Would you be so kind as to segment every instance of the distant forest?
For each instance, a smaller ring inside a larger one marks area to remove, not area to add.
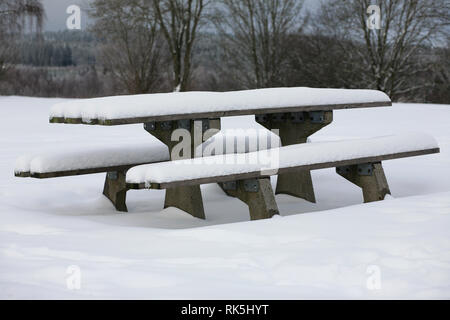
[[[20,41],[19,48],[19,57],[17,61],[18,64],[39,67],[65,67],[81,65],[95,65],[95,50],[97,43],[94,36],[86,32],[68,31],[62,32],[47,32],[39,36],[33,35],[27,35]]]
[[[441,103],[450,104],[449,4],[446,0],[428,1],[389,0],[391,6],[383,8],[383,16],[391,19],[378,30],[369,30],[366,25],[367,9],[363,0],[330,0],[330,5],[323,6],[315,16],[302,15],[302,0],[258,1],[218,0],[210,2],[199,0],[185,0],[186,7],[171,7],[171,0],[156,1],[134,0],[94,0],[90,12],[95,23],[87,30],[71,30],[56,32],[24,32],[5,20],[1,21],[0,44],[0,95],[82,98],[127,94],[194,90],[221,91],[284,86],[298,86],[340,88],[367,88],[385,91],[394,101]],[[36,17],[38,25],[42,23],[43,10],[39,0],[23,0],[16,2],[7,0],[5,8],[14,9],[17,3],[27,1],[35,4],[35,10],[24,14]]]
[[[18,95],[48,97],[84,98],[124,94],[129,92],[117,80],[110,69],[103,64],[99,53],[102,43],[94,34],[88,31],[68,30],[56,32],[44,32],[38,35],[34,34],[26,34],[19,40],[18,53],[14,61],[16,67],[8,71],[8,77],[0,82],[0,95]],[[215,34],[205,34],[200,37],[196,47],[194,76],[197,81],[193,81],[192,90],[205,90],[222,91],[238,89],[238,86],[222,81],[217,78],[220,71],[220,48],[214,41]],[[158,92],[171,92],[172,88],[168,79],[162,79]]]

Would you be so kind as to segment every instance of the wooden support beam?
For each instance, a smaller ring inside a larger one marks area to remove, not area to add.
[[[231,196],[236,197],[248,205],[251,220],[256,220],[272,218],[274,215],[279,214],[279,211],[275,199],[270,180],[270,178],[264,178],[260,179],[241,180],[232,183],[233,188],[227,188],[230,184],[221,185],[221,187],[225,189],[226,193]]]
[[[256,121],[269,130],[279,129],[280,140],[283,146],[306,143],[308,137],[333,122],[333,111],[323,111],[311,112],[287,113],[281,113],[270,115],[263,117],[256,117]],[[310,202],[316,202],[310,170],[299,170],[292,171],[287,174],[279,174],[275,194],[285,194],[304,199]]]
[[[337,173],[349,181],[362,188],[364,201],[366,203],[384,200],[386,195],[391,193],[389,187],[381,162],[376,163],[372,163],[342,167],[336,168]]]
[[[196,156],[197,147],[203,143],[204,134],[208,131],[210,137],[216,134],[220,131],[220,119],[201,119],[197,120],[175,121],[153,122],[144,124],[144,129],[168,146],[171,158],[171,160],[189,159]],[[164,208],[175,207],[188,213],[195,217],[202,219],[206,219],[201,192],[200,185],[190,185],[186,186],[178,186],[166,189],[165,202]],[[172,133],[177,129],[184,129],[189,133],[190,145],[189,154],[184,154],[184,150],[181,154],[173,154],[173,149],[181,142],[177,141],[172,141]]]
[[[184,186],[182,187],[178,187],[166,189],[166,194],[165,199],[164,208],[173,207],[177,208],[192,215],[194,217],[201,219],[206,219],[200,186]]]
[[[129,189],[126,184],[126,171],[116,171],[114,172],[108,172],[106,175],[103,194],[110,200],[118,211],[123,212],[128,212],[126,204],[126,194]]]

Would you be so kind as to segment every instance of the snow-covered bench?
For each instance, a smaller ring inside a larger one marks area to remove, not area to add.
[[[375,90],[314,88],[298,87],[296,88],[273,88],[226,92],[186,92],[119,96],[69,101],[54,105],[50,112],[50,123],[57,123],[97,125],[108,126],[142,123],[146,131],[167,145],[171,154],[177,144],[171,139],[172,132],[179,129],[186,130],[194,137],[188,157],[195,154],[195,150],[204,141],[194,138],[207,134],[213,134],[210,129],[215,129],[217,134],[221,127],[221,118],[233,116],[253,115],[258,123],[269,130],[276,130],[283,146],[305,143],[308,137],[333,122],[333,110],[363,108],[386,107],[392,105],[391,100],[385,93]],[[275,194],[287,194],[315,202],[315,196],[310,173],[307,169],[286,174],[279,174]],[[199,185],[167,189],[166,194],[165,207],[173,206],[200,218],[204,218],[204,209],[202,205],[193,207],[188,199],[201,199],[201,194]],[[202,204],[200,200],[195,204]]]
[[[42,151],[38,154],[22,156],[17,159],[14,171],[16,177],[44,179],[92,174],[107,172],[103,193],[114,205],[118,211],[127,212],[126,197],[128,189],[125,182],[125,174],[129,168],[140,165],[170,160],[168,149],[164,144],[150,141],[145,143],[120,143],[113,146],[84,146],[68,150],[64,147]],[[233,148],[224,151],[228,153],[242,153],[252,151],[256,151],[251,148],[248,137],[232,132],[227,134],[221,132],[198,147],[200,153],[203,147],[213,144],[222,143],[230,139],[235,142]],[[270,137],[271,133],[267,131],[267,135],[258,136],[256,147],[259,150],[279,145],[279,141],[273,137],[265,144],[259,143],[259,139]],[[238,150],[236,142],[242,138],[246,141],[244,150]]]
[[[249,207],[251,220],[269,218],[278,213],[278,209],[269,179],[272,175],[295,172],[299,170],[312,170],[336,167],[337,173],[362,188],[365,202],[383,200],[390,191],[381,162],[387,160],[431,154],[441,152],[435,139],[425,134],[406,134],[365,139],[301,144],[243,154],[232,154],[143,165],[132,168],[126,174],[127,187],[131,189],[166,189],[212,183],[223,183],[226,190],[246,203]],[[203,201],[199,198],[186,198],[182,201],[190,202]]]
[[[77,148],[66,150],[66,147],[48,151],[41,154],[22,156],[16,161],[15,170],[15,176],[20,177],[29,177],[41,179],[62,177],[91,174],[107,172],[103,193],[114,205],[118,211],[127,212],[126,201],[126,197],[127,189],[125,181],[125,175],[128,169],[138,165],[170,160],[168,149],[165,145],[150,141],[145,143],[135,143],[117,144],[113,146],[96,146]]]

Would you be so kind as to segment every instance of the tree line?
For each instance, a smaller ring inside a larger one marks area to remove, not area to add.
[[[75,73],[90,74],[91,89],[88,93],[78,92],[68,96],[94,96],[129,93],[134,94],[141,93],[198,90],[210,90],[219,91],[283,86],[302,86],[344,88],[366,88],[382,90],[398,101],[449,103],[449,21],[450,3],[445,0],[379,0],[333,0],[325,1],[315,13],[307,13],[301,0],[94,0],[88,11],[94,22],[87,32],[78,32],[78,40],[55,41],[50,39],[27,41],[22,47],[22,65],[69,67],[71,76]],[[92,54],[78,62],[76,57],[83,55],[83,47]],[[80,33],[84,35],[87,46],[80,45]],[[21,72],[30,72],[22,66]]]

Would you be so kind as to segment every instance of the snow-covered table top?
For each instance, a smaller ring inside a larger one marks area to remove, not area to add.
[[[118,96],[70,101],[57,104],[53,106],[50,112],[50,122],[57,123],[78,123],[108,125],[113,125],[189,119],[216,118],[230,116],[287,112],[316,111],[326,111],[337,109],[390,106],[392,101],[384,92],[373,90],[347,89],[326,89],[299,87],[297,88],[276,88],[226,92],[187,92]]]
[[[130,184],[141,186],[164,189],[177,186],[178,182],[182,185],[232,181],[233,180],[247,179],[278,174],[289,168],[301,168],[310,170],[342,166],[354,164],[376,162],[393,159],[435,153],[439,153],[439,146],[435,139],[427,134],[417,133],[403,134],[371,138],[301,144],[242,154],[231,154],[168,162],[164,162],[134,167],[127,172],[126,181]]]

